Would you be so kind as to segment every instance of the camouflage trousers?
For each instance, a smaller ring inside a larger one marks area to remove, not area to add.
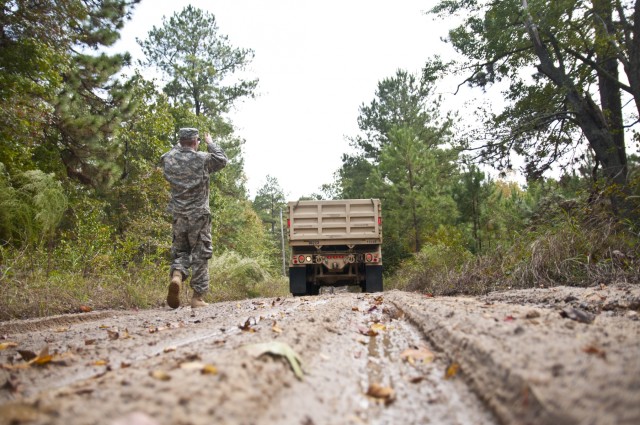
[[[211,218],[209,214],[192,217],[187,217],[174,215],[173,220],[173,238],[171,251],[172,261],[170,275],[171,276],[174,270],[180,271],[185,279],[191,274],[190,286],[196,293],[201,294],[205,293],[209,288],[209,282],[208,261],[212,255]]]

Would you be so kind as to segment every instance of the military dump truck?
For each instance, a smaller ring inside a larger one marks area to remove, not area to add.
[[[318,295],[321,286],[360,286],[363,292],[378,292],[383,290],[382,271],[382,226],[381,205],[379,199],[349,199],[345,200],[299,201],[288,202],[288,238],[291,254],[289,261],[290,292],[295,296]]]

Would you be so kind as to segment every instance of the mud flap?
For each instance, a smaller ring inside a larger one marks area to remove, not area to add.
[[[290,267],[289,269],[290,291],[293,296],[302,296],[306,295],[307,291],[306,274],[306,267]]]
[[[377,292],[382,292],[383,290],[382,265],[367,265],[365,272],[365,281],[363,285],[363,291],[368,293]]]

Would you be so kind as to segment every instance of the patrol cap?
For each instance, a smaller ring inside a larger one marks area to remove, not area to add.
[[[187,140],[196,138],[200,135],[198,129],[194,128],[180,128],[178,134],[179,136],[179,140]]]

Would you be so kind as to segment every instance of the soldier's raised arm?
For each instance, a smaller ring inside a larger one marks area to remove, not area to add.
[[[228,158],[222,149],[218,145],[214,143],[209,133],[206,133],[204,139],[207,145],[207,150],[209,154],[209,157],[206,162],[206,167],[210,174],[220,170],[226,166],[228,162]]]

